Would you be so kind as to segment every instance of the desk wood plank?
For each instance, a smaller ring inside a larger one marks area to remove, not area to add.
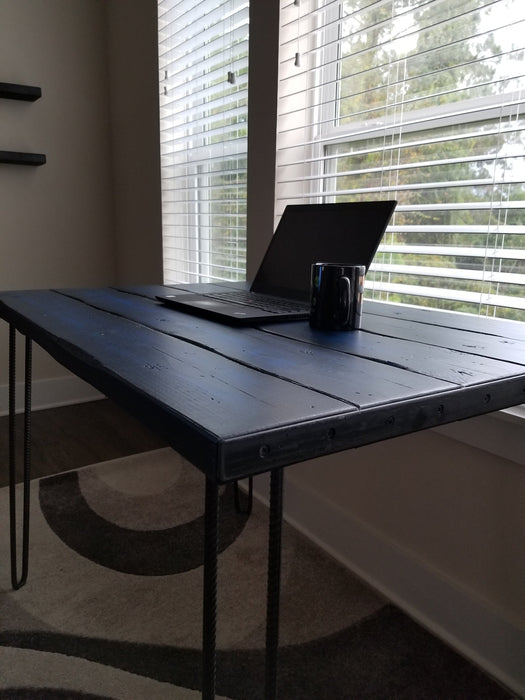
[[[0,315],[36,340],[60,362],[130,410],[212,478],[222,482],[323,455],[522,403],[525,398],[525,368],[515,355],[521,339],[510,343],[512,361],[495,358],[501,338],[445,327],[426,328],[432,324],[376,314],[369,322],[379,330],[333,335],[331,340],[313,335],[307,323],[279,324],[261,328],[232,328],[163,307],[151,299],[157,287],[136,290],[63,290],[59,292],[13,292],[0,294]],[[446,343],[436,344],[435,330],[446,335]]]
[[[452,383],[386,363],[339,352],[313,344],[306,345],[295,338],[265,333],[253,328],[237,328],[215,323],[209,320],[178,312],[147,300],[105,289],[89,290],[62,290],[66,294],[113,313],[199,345],[247,366],[353,404],[361,408],[370,407],[386,401],[396,401],[440,391],[446,391],[454,387]],[[300,322],[301,328],[309,325]]]
[[[464,351],[435,346],[422,342],[414,342],[406,338],[391,337],[362,330],[348,333],[333,333],[321,331],[310,328],[309,324],[288,323],[264,326],[265,331],[274,334],[281,335],[303,341],[314,346],[318,345],[345,353],[376,360],[391,366],[395,366],[430,376],[465,387],[471,385],[509,376],[519,376],[523,371],[523,366]]]
[[[364,316],[362,326],[363,330],[377,334],[426,344],[435,347],[443,347],[453,350],[514,363],[523,366],[525,354],[525,338],[519,339],[503,337],[496,335],[486,335],[479,332],[465,330],[427,323],[376,315]]]
[[[52,291],[3,294],[0,303],[1,315],[31,337],[60,362],[113,399],[123,404],[158,431],[193,462],[217,478],[216,469],[221,460],[219,445],[236,437],[267,432],[357,410],[341,401],[251,369],[179,339],[144,327],[110,313],[99,311],[83,303]]]
[[[377,315],[429,324],[435,326],[451,328],[507,338],[513,338],[519,340],[525,340],[525,323],[516,321],[441,310],[429,308],[415,307],[384,302],[379,302],[366,299],[363,306],[364,315]]]
[[[391,397],[378,404],[369,396],[352,395],[360,409],[359,413],[346,414],[342,421],[337,420],[321,425],[314,421],[303,429],[299,443],[293,434],[285,428],[271,436],[264,435],[264,449],[268,449],[272,460],[278,455],[284,465],[298,460],[293,458],[299,454],[311,457],[476,415],[522,402],[525,395],[523,370],[503,362],[489,360],[485,362],[480,356],[446,350],[440,354],[438,348],[363,333],[362,337],[379,339],[384,346],[383,368],[391,379],[393,370],[391,357],[397,358],[400,344],[404,345],[414,367],[414,356],[421,365],[416,373],[403,371],[402,376],[438,373],[453,379],[455,383],[445,383],[446,389],[437,385],[422,394],[406,384],[404,398],[393,401]],[[131,316],[140,323],[162,328],[217,352],[266,371],[273,370],[272,362],[278,364],[281,376],[285,365],[291,367],[290,380],[305,356],[311,361],[304,364],[305,372],[301,379],[313,387],[318,381],[322,388],[332,378],[330,362],[324,364],[312,350],[313,345],[295,341],[292,346],[284,345],[262,336],[272,336],[283,324],[271,325],[272,330],[232,328],[163,307],[145,298],[139,305],[131,289],[123,296],[104,290],[73,290],[73,294],[82,296],[89,303],[110,309],[115,313]],[[256,462],[262,434],[255,439],[248,436],[224,444],[224,453],[229,474],[241,473],[248,463]],[[339,397],[355,387],[349,379],[353,373],[340,371],[338,375],[341,381],[337,389]],[[368,363],[367,386],[376,389],[378,376],[369,370],[379,366],[376,362]],[[290,354],[286,363],[280,363],[281,349],[287,347]],[[359,334],[332,334],[346,342]],[[306,323],[291,323],[290,329],[309,328]],[[435,362],[436,350],[439,361]]]
[[[300,346],[300,361],[309,353],[313,363],[315,355],[314,347],[322,347],[382,363],[388,367],[396,367],[460,386],[464,386],[522,373],[520,366],[512,367],[507,363],[467,352],[432,346],[426,343],[415,343],[410,340],[365,332],[331,333],[313,330],[306,321],[263,325],[265,333],[305,342],[311,347]],[[213,343],[213,349],[242,361],[247,361],[246,351],[239,352],[239,337],[246,338],[251,336],[256,339],[255,352],[266,342],[258,330],[230,328],[199,319],[189,314],[179,314],[172,309],[158,308],[158,318],[146,302],[139,305],[136,298],[132,293],[114,296],[106,290],[74,290],[73,295],[99,307],[109,304],[112,311],[127,316],[131,314],[134,319],[170,333],[188,338],[194,342]],[[348,398],[361,407],[368,405],[361,386],[355,389],[361,393]],[[162,287],[143,287],[140,292],[152,300]],[[259,361],[257,353],[252,364]],[[290,361],[298,362],[295,354]],[[401,333],[407,333],[402,323]],[[218,329],[222,329],[220,337]],[[323,368],[329,370],[329,365]]]

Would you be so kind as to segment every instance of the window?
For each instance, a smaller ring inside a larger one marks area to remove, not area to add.
[[[164,283],[244,279],[246,258],[247,77],[248,73],[248,0],[159,0],[160,118]]]
[[[287,203],[306,201],[342,201],[379,198],[398,199],[397,209],[366,280],[367,297],[525,321],[525,4],[520,0],[324,0],[283,0],[281,7],[281,40],[276,198],[278,215]]]

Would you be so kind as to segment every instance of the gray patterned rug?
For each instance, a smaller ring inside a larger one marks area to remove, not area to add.
[[[203,498],[203,476],[169,448],[115,460],[41,479],[32,486],[30,567],[28,584],[17,592],[10,591],[7,488],[0,490],[0,699],[34,699],[193,700],[200,697]],[[284,527],[278,700],[484,700],[508,700],[508,693],[394,607],[390,605],[289,527]],[[233,700],[256,700],[263,697],[267,513],[257,502],[250,517],[236,513],[232,490],[228,486],[221,494],[221,538],[219,568],[217,697]]]

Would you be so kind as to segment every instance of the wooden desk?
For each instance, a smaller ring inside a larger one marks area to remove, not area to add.
[[[0,293],[0,316],[10,324],[10,415],[14,416],[14,362],[17,331],[26,336],[26,403],[27,485],[29,481],[31,342],[36,341],[60,363],[123,406],[158,433],[206,475],[203,637],[203,698],[215,697],[215,633],[218,497],[218,485],[271,470],[267,632],[266,698],[275,698],[279,608],[280,542],[282,515],[282,467],[308,459],[489,412],[525,402],[525,324],[371,302],[365,303],[362,330],[349,333],[328,333],[311,330],[306,321],[247,328],[230,327],[168,309],[155,301],[155,294],[166,291],[165,287],[146,286],[129,288],[10,292]],[[23,585],[27,571],[27,531],[25,527],[22,579],[16,579],[16,552],[12,553],[13,586]],[[199,285],[185,285],[184,290],[194,291]]]

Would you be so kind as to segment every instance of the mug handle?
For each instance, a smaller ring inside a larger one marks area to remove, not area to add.
[[[351,284],[349,278],[345,276],[341,276],[338,281],[340,304],[341,310],[344,314],[342,320],[339,322],[343,325],[347,325],[350,319],[351,305]]]

